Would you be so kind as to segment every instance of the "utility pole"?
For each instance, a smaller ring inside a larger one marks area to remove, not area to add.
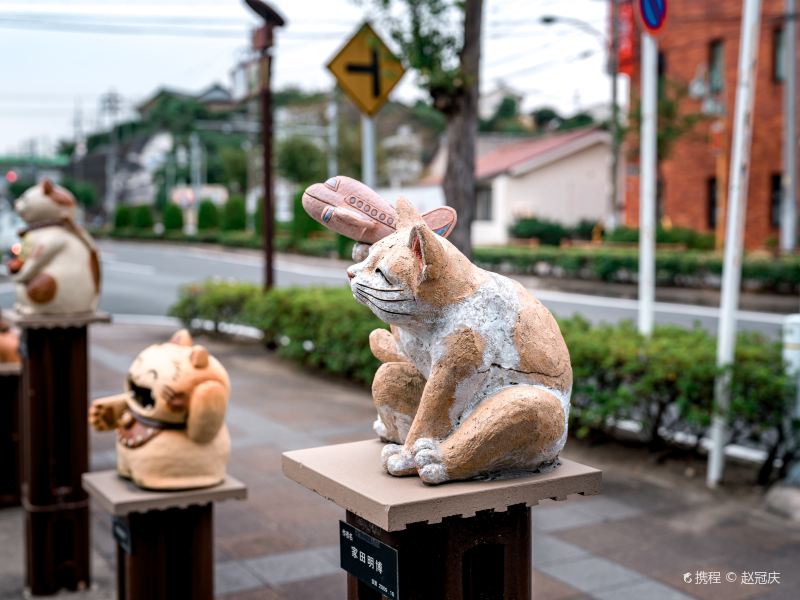
[[[611,121],[610,125],[611,145],[612,152],[610,174],[610,217],[608,225],[611,230],[615,229],[620,224],[619,203],[619,156],[620,152],[619,129],[618,84],[617,80],[619,51],[619,0],[611,0],[611,25],[610,56],[608,61],[611,83]]]
[[[328,177],[335,177],[338,173],[338,114],[337,89],[334,84],[326,111],[327,121],[328,149],[327,166]]]
[[[795,0],[785,0],[785,15],[783,31],[784,46],[782,59],[784,68],[783,95],[783,116],[784,122],[783,145],[783,178],[780,218],[780,250],[785,253],[793,252],[796,246],[797,181],[797,127],[796,104],[797,97],[796,80],[796,29]]]
[[[652,34],[643,31],[642,39],[640,163],[640,186],[639,275],[638,290],[639,298],[638,329],[641,334],[648,336],[652,333],[654,317],[655,283],[656,190],[657,150],[657,130],[658,58],[657,41]]]
[[[362,142],[362,181],[369,187],[374,189],[376,186],[376,165],[375,128],[374,117],[362,113],[361,118]]]
[[[736,331],[736,312],[738,307],[746,212],[754,101],[755,95],[758,42],[760,23],[761,0],[744,0],[733,129],[733,138],[730,168],[726,234],[717,349],[717,367],[728,369],[733,364],[734,358]],[[707,485],[714,488],[720,482],[724,468],[724,452],[728,434],[726,422],[726,413],[730,403],[730,370],[717,377],[715,384],[714,413],[711,432],[712,445],[709,453],[707,475]]]
[[[274,213],[272,167],[272,124],[271,71],[273,36],[273,29],[287,24],[285,19],[269,5],[259,0],[245,0],[246,4],[264,20],[264,25],[254,32],[252,48],[259,53],[260,88],[263,158],[263,223],[264,251],[265,252],[263,286],[268,291],[274,284],[273,247],[274,227]]]
[[[199,203],[201,199],[201,165],[202,161],[201,154],[202,151],[198,134],[194,131],[190,136],[190,173],[192,192],[192,202],[187,213],[186,223],[184,228],[186,233],[191,235],[197,232],[197,215]]]
[[[106,184],[104,206],[107,218],[113,218],[116,208],[117,200],[116,196],[115,181],[117,150],[117,144],[116,117],[119,112],[121,100],[120,95],[113,90],[101,97],[101,111],[108,116],[109,132],[109,141],[108,150],[106,158]]]

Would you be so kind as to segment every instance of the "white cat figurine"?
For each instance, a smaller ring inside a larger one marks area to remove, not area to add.
[[[94,242],[89,234],[74,221],[76,200],[69,191],[45,179],[39,184],[30,188],[16,201],[15,209],[28,225],[20,234],[22,241],[21,251],[6,264],[13,280],[17,285],[17,302],[15,308],[21,314],[29,315],[46,314],[76,314],[92,312],[96,309],[99,297],[101,276],[99,258]]]

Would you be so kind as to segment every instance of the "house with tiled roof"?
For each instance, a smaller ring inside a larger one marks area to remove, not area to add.
[[[477,194],[476,218],[472,226],[473,243],[477,245],[499,245],[508,243],[510,226],[520,217],[534,217],[552,220],[567,225],[574,225],[584,219],[605,222],[609,214],[610,190],[609,172],[611,158],[610,135],[605,131],[592,127],[531,138],[478,141],[476,162]],[[379,190],[386,199],[395,200],[397,196],[404,195],[421,210],[429,210],[446,202],[440,185],[444,175],[445,155],[433,158],[428,175],[416,186]]]

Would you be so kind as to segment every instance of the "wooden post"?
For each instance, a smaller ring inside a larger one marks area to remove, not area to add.
[[[188,600],[212,600],[214,596],[213,559],[213,506],[209,504],[132,514],[114,519],[114,528],[124,527],[129,533],[129,548],[117,544],[117,600],[169,600],[177,598]]]
[[[83,590],[90,586],[89,503],[81,484],[81,477],[88,469],[88,355],[87,328],[90,323],[110,321],[109,315],[91,314],[70,316],[35,316],[7,315],[20,329],[20,352],[22,360],[22,398],[21,441],[22,469],[21,501],[25,512],[25,553],[26,587],[32,595],[51,595],[62,589]]]
[[[399,558],[399,589],[404,600],[423,600],[429,598],[448,600],[531,600],[531,509],[524,504],[508,507],[506,512],[483,511],[470,518],[450,517],[437,524],[413,524],[401,531],[388,532],[348,511],[346,522],[397,550]],[[348,600],[381,600],[381,594],[358,580],[355,576],[348,574]]]
[[[20,457],[19,453],[20,409],[19,391],[20,371],[20,364],[0,364],[0,508],[15,506],[20,504]]]
[[[247,493],[246,486],[228,475],[221,485],[203,489],[163,492],[144,490],[119,477],[114,470],[84,474],[83,487],[113,517],[112,526],[117,546],[117,600],[212,600],[214,596],[213,531],[213,503],[229,499],[245,500]]]

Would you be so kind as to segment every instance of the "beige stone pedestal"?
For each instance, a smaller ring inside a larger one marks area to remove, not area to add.
[[[383,444],[376,440],[364,441],[288,452],[283,455],[283,471],[286,476],[344,508],[348,524],[398,551],[398,590],[393,599],[412,600],[435,598],[447,600],[479,598],[505,600],[529,600],[531,596],[531,508],[544,499],[565,500],[569,494],[593,495],[600,492],[602,474],[599,470],[565,459],[557,469],[545,474],[532,474],[487,481],[452,482],[439,486],[427,486],[417,477],[396,478],[385,473],[381,467],[380,452]],[[377,600],[383,596],[368,582],[348,574],[348,600]]]

